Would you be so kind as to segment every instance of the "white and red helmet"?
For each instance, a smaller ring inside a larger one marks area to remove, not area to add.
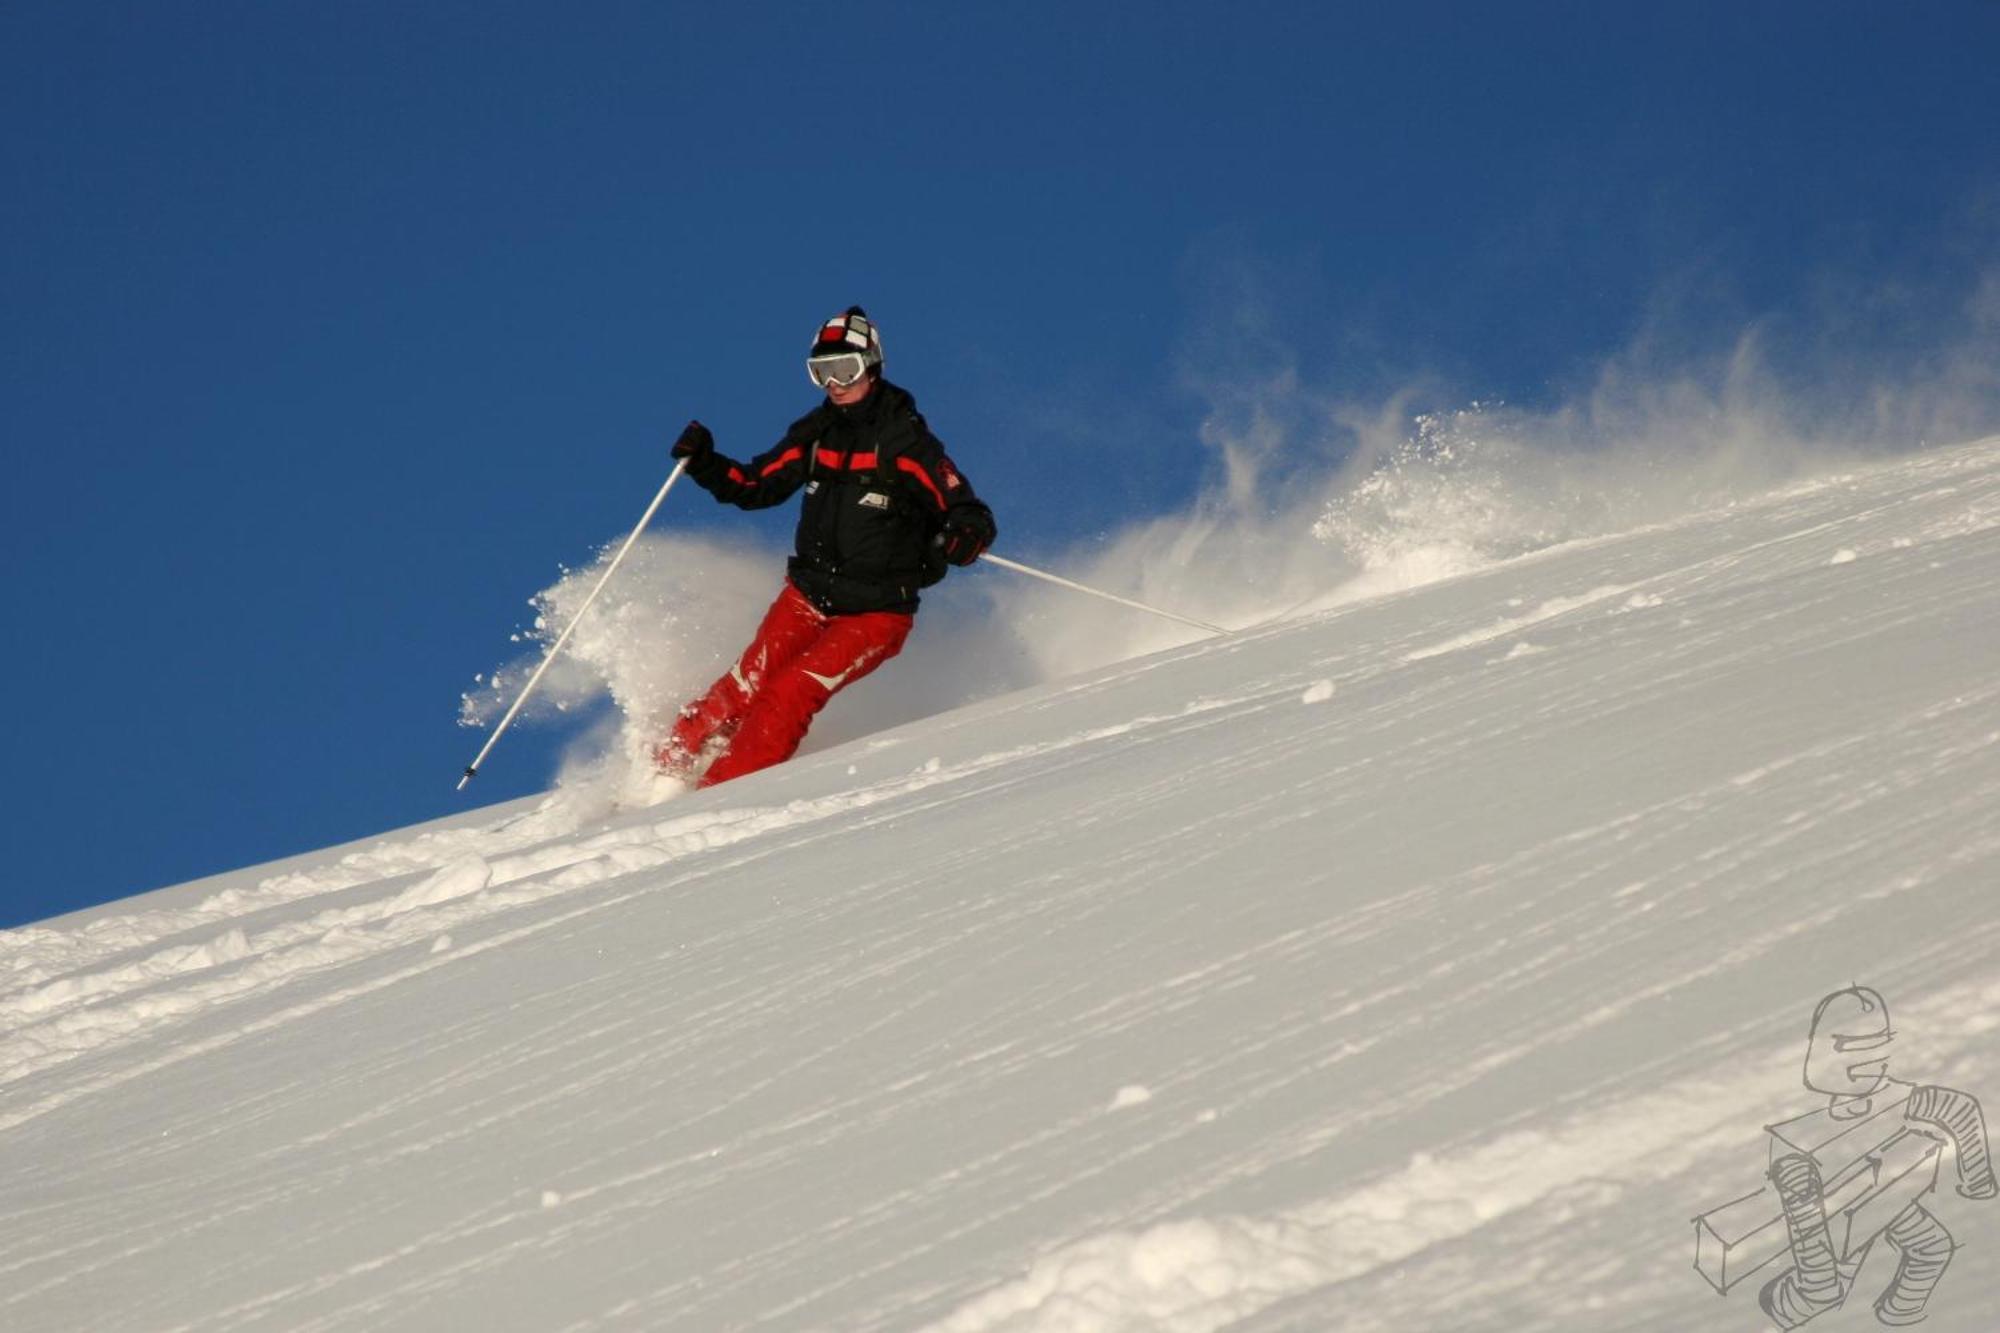
[[[808,373],[814,384],[821,387],[850,385],[883,363],[882,345],[877,328],[858,304],[828,320],[819,328],[808,357]]]

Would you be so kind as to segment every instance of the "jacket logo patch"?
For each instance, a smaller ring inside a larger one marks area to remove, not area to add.
[[[867,492],[862,495],[858,502],[861,506],[887,510],[890,505],[890,498],[886,493],[876,492]]]

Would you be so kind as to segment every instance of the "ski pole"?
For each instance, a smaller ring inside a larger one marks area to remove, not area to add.
[[[457,789],[461,790],[475,776],[480,765],[505,731],[529,695],[645,528],[687,466],[687,460],[681,458],[578,611],[546,654],[499,724],[458,782]]]
[[[1225,636],[1230,632],[1220,627],[1099,590],[987,552],[979,557],[980,561],[993,564],[1079,592],[1094,596],[1208,632],[1218,636]]]

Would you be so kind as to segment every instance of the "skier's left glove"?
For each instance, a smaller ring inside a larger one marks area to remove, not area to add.
[[[966,504],[952,508],[946,515],[936,541],[945,559],[955,566],[970,566],[990,546],[997,535],[997,528],[990,511],[982,505]]]

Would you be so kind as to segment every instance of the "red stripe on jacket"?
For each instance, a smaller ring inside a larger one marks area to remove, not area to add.
[[[856,471],[871,471],[879,467],[879,455],[873,452],[844,455],[839,451],[822,447],[817,449],[816,457],[819,465],[829,468]],[[941,511],[949,506],[936,482],[922,464],[908,457],[900,457],[895,460],[898,469],[915,476],[929,493]],[[793,457],[794,452],[789,452],[780,462],[767,469],[767,473]]]
[[[947,507],[944,497],[934,481],[920,463],[908,457],[901,457],[896,460],[899,469],[911,473],[921,481],[941,510]]]
[[[858,471],[874,470],[878,465],[878,455],[874,453],[857,453],[850,455],[844,455],[836,450],[821,447],[817,451],[818,465],[830,468]]]

